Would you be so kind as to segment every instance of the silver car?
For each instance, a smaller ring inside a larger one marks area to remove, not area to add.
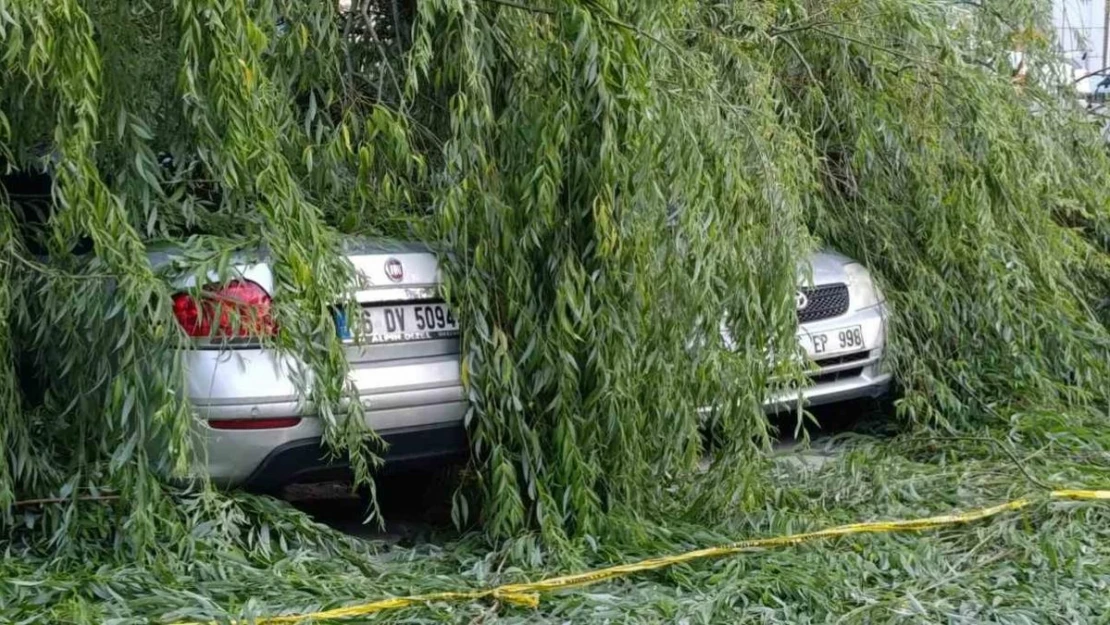
[[[337,307],[336,326],[345,343],[351,381],[358,393],[368,423],[389,445],[390,466],[437,461],[467,450],[463,420],[468,407],[460,377],[459,336],[458,323],[439,296],[437,257],[424,246],[386,242],[351,241],[345,251],[360,280],[355,295],[362,308],[361,340],[352,341],[351,326]],[[188,377],[187,395],[200,417],[206,448],[208,473],[215,482],[271,492],[290,482],[325,479],[331,474],[341,475],[346,467],[339,461],[327,461],[320,443],[322,425],[300,398],[295,381],[296,361],[252,342],[213,342],[205,337],[234,334],[236,328],[211,328],[222,321],[217,314],[193,297],[194,279],[180,281],[181,292],[174,296],[175,316],[198,345],[185,354]],[[268,307],[274,282],[270,266],[264,261],[234,265],[234,280],[208,294],[246,309]],[[168,258],[154,258],[156,264],[167,262]]]
[[[792,409],[801,399],[808,407],[853,399],[878,398],[886,394],[890,387],[892,376],[884,366],[888,311],[883,297],[867,269],[858,262],[837,253],[820,252],[813,255],[810,260],[812,283],[804,279],[795,296],[799,323],[798,341],[815,367],[809,376],[812,385],[798,390],[779,393],[768,402],[768,410]]]
[[[356,388],[370,426],[389,444],[386,467],[442,461],[450,456],[465,456],[467,445],[463,422],[468,406],[460,377],[458,322],[439,296],[437,258],[424,246],[362,241],[350,243],[346,252],[360,279],[356,297],[362,307],[362,338],[346,346],[351,381]],[[214,328],[220,317],[184,290],[175,296],[175,314],[187,332],[197,337],[196,347],[187,352],[188,396],[199,414],[206,446],[208,474],[217,483],[273,492],[287,483],[325,479],[345,473],[343,460],[328,459],[320,444],[322,425],[301,400],[294,379],[296,361],[249,342],[211,342],[207,336],[234,333],[234,329]],[[772,410],[796,404],[800,397],[812,404],[883,394],[891,378],[881,368],[886,322],[885,307],[865,268],[842,256],[822,253],[812,258],[812,285],[798,290],[799,340],[818,367],[811,387],[773,398],[767,407]],[[215,296],[248,307],[268,307],[273,286],[271,267],[265,261],[236,264],[234,281],[216,288]],[[342,339],[351,339],[347,321],[337,312],[336,325]],[[179,282],[181,289],[195,289],[194,279]],[[165,252],[153,260],[165,264],[173,254]]]

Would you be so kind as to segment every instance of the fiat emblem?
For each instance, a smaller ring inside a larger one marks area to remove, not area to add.
[[[800,312],[804,310],[808,307],[809,303],[809,299],[806,293],[800,290],[796,292],[795,300],[796,304],[796,310]]]
[[[389,258],[385,264],[385,275],[393,282],[399,282],[403,279],[404,275],[403,267],[400,261],[394,258]]]

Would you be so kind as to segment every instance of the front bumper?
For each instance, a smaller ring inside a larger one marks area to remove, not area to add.
[[[766,410],[773,412],[794,410],[800,401],[805,406],[817,406],[858,399],[870,398],[876,399],[888,394],[892,383],[892,374],[883,371],[881,350],[878,355],[868,356],[867,360],[840,366],[839,376],[831,379],[822,377],[832,374],[825,370],[813,377],[822,376],[820,381],[801,389],[778,392],[765,403]]]
[[[772,412],[796,409],[800,401],[805,406],[815,406],[856,399],[881,397],[889,391],[893,377],[883,364],[886,345],[888,312],[884,303],[833,318],[804,324],[799,329],[799,335],[833,332],[838,329],[859,326],[864,340],[864,349],[852,352],[842,352],[824,359],[820,355],[810,354],[816,367],[810,374],[811,385],[779,392],[771,396],[765,404],[766,409]]]

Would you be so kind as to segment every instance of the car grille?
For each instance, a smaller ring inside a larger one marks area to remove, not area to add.
[[[806,295],[808,303],[804,309],[798,311],[798,319],[800,323],[804,323],[836,317],[847,312],[849,307],[849,291],[846,284],[833,284],[800,289],[800,292]]]
[[[864,366],[854,367],[833,371],[823,371],[824,369],[867,360],[872,356],[869,350],[856,353],[816,360],[813,362],[821,369],[808,375],[810,379],[815,385],[858,377],[863,373]]]
[[[822,369],[837,365],[866,360],[871,357],[870,351],[863,351],[829,358],[819,359],[814,361],[817,366]]]
[[[809,377],[815,385],[833,382],[857,377],[861,375],[863,371],[863,367],[849,369],[826,373],[818,373]]]

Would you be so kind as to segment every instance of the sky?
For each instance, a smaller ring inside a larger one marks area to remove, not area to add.
[[[1056,28],[1057,39],[1065,56],[1071,60],[1080,75],[1098,70],[1109,64],[1104,59],[1105,15],[1107,0],[1053,0],[1053,22]]]

